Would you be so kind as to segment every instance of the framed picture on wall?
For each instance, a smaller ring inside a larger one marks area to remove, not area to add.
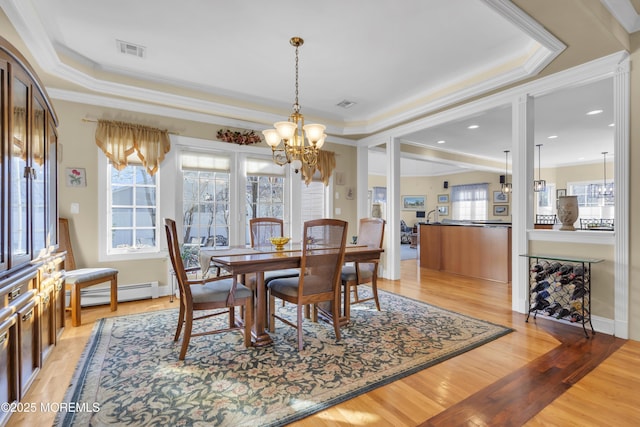
[[[74,167],[72,168],[66,168],[65,172],[66,178],[66,187],[86,187],[87,183],[86,182],[86,168],[78,168]]]
[[[439,204],[448,203],[449,203],[449,195],[447,194],[439,194],[437,197],[439,198],[437,199]]]
[[[412,196],[401,196],[402,210],[424,210],[425,208],[426,196],[416,196],[410,195]]]
[[[509,202],[508,195],[507,193],[504,193],[500,191],[494,191],[493,194],[493,202],[496,203],[507,203]]]
[[[441,216],[448,216],[449,212],[449,207],[447,206],[439,206],[437,207],[438,211],[438,215]]]
[[[493,214],[495,215],[493,216],[507,216],[508,214],[508,205],[494,205],[493,210],[494,210]]]

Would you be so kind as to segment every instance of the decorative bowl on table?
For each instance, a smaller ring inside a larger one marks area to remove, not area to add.
[[[290,237],[272,237],[268,239],[270,240],[270,242],[274,245],[276,250],[280,251],[284,249],[284,245],[285,245],[290,241]]]

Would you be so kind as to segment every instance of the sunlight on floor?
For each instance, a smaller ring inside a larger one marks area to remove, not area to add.
[[[341,415],[339,419],[327,413],[319,413],[314,417],[324,420],[339,423],[345,419],[349,420],[349,426],[365,426],[376,425],[382,421],[381,417],[373,413],[343,409],[338,409]]]

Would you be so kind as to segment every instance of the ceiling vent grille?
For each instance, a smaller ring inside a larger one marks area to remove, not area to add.
[[[116,40],[117,42],[118,51],[122,54],[135,56],[141,58],[145,58],[146,48],[143,46],[119,40]]]
[[[347,100],[343,100],[336,105],[338,106],[347,109],[351,107],[357,103],[352,101]]]

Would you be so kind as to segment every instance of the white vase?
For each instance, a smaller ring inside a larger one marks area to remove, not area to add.
[[[575,229],[574,224],[578,218],[579,210],[577,196],[561,196],[558,200],[558,217],[562,225],[559,230],[567,230],[574,231]]]

